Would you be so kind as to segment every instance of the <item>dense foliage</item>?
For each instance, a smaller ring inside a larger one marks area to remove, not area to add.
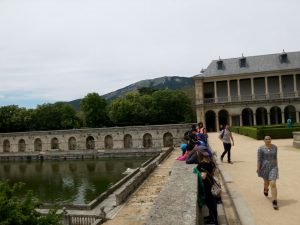
[[[24,196],[20,196],[20,192],[22,189],[23,184],[19,183],[15,183],[14,185],[9,185],[8,181],[0,181],[0,225],[57,225],[61,224],[62,219],[61,215],[56,214],[56,210],[52,210],[46,215],[42,215],[35,210],[35,209],[39,207],[40,203],[37,198],[36,199],[30,191]]]
[[[184,93],[185,92],[166,89],[164,90],[151,91],[147,92],[144,89],[142,93],[140,92],[133,92],[129,93],[123,97],[117,99],[111,102],[108,109],[108,115],[111,120],[114,124],[120,125],[141,124],[164,124],[184,122],[191,122],[192,114],[191,102]]]
[[[151,88],[142,88],[137,91],[128,93],[124,97],[120,97],[108,103],[103,97],[96,93],[89,93],[81,100],[80,111],[76,111],[70,104],[59,102],[53,104],[49,104],[38,105],[36,109],[31,109],[21,108],[15,105],[12,105],[0,107],[0,132],[17,132],[37,130],[51,130],[70,129],[84,127],[104,127],[118,125],[118,126],[129,125],[162,124],[189,122],[195,122],[195,114],[192,109],[192,103],[189,94],[183,91],[166,89],[162,90],[158,90]]]

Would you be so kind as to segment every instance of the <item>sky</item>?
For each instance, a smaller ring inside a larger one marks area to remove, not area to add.
[[[238,57],[278,53],[300,51],[300,35],[300,0],[252,0],[248,1],[234,0],[0,0],[0,106],[15,105],[32,109],[41,104],[59,101],[69,101],[83,97],[92,92],[96,92],[103,95],[142,80],[166,76],[174,76],[191,77],[199,74],[202,68],[206,68],[212,60]]]

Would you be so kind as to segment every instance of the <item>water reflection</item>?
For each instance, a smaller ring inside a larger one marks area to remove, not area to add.
[[[139,167],[148,158],[122,159],[115,159],[86,160],[84,161],[63,161],[55,162],[51,161],[37,162],[15,162],[0,164],[0,175],[1,179],[8,179],[14,182],[23,182],[27,185],[23,188],[32,190],[37,194],[42,201],[52,203],[56,202],[63,203],[74,203],[81,204],[89,202],[102,193],[113,183],[125,176],[122,174],[128,167],[133,168]]]

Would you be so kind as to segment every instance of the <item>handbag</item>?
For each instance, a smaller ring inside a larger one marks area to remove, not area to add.
[[[213,177],[213,183],[211,189],[211,191],[212,195],[217,197],[220,196],[221,192],[222,191],[221,186],[216,179],[216,178]]]

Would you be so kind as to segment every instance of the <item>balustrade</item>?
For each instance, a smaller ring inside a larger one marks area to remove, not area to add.
[[[283,99],[296,98],[299,96],[299,92],[288,92],[282,93],[276,92],[278,93],[269,93],[268,95],[264,94],[247,95],[239,96],[233,96],[227,97],[229,96],[224,97],[210,98],[204,98],[203,100],[204,104],[222,103],[231,102],[254,101],[252,100],[268,100]]]

